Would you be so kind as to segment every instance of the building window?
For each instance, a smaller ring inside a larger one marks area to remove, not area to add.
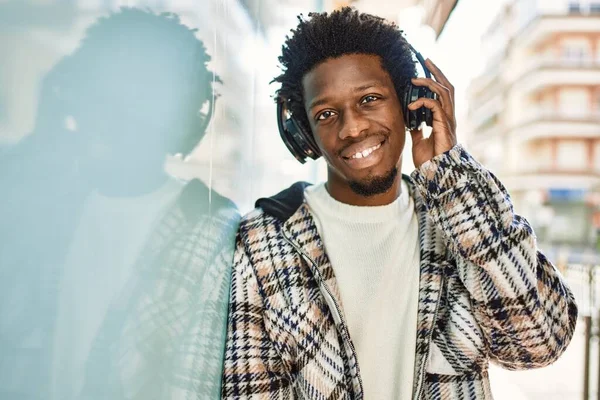
[[[588,39],[582,38],[572,38],[563,40],[561,48],[562,63],[570,65],[579,65],[590,61],[591,53],[591,45]]]
[[[561,116],[565,118],[578,118],[589,116],[590,104],[590,100],[588,92],[586,89],[578,89],[562,88],[559,93],[559,111]]]
[[[588,153],[587,142],[580,140],[565,140],[558,142],[556,157],[556,165],[559,170],[564,171],[580,171],[588,169]]]
[[[569,13],[572,14],[580,14],[581,12],[581,7],[580,2],[576,1],[572,1],[570,2],[569,3]]]
[[[574,47],[567,47],[563,48],[563,60],[567,62],[575,62],[582,61],[585,55],[584,49],[580,47],[576,47],[572,46]]]

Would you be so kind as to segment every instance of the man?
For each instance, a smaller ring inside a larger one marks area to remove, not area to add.
[[[536,248],[536,239],[527,221],[513,212],[510,197],[500,182],[457,144],[453,87],[445,76],[429,59],[426,64],[435,79],[417,78],[410,48],[395,24],[346,8],[327,14],[313,14],[302,20],[282,49],[279,97],[288,101],[293,116],[312,135],[328,166],[327,183],[311,186],[299,183],[273,197],[257,201],[257,209],[244,218],[239,229],[234,262],[222,394],[223,398],[416,399],[492,399],[487,369],[490,360],[510,369],[535,368],[553,363],[564,351],[573,334],[577,313],[573,297],[559,273]],[[412,154],[416,169],[409,178],[400,174],[405,134],[403,107],[410,111],[425,107],[433,112],[432,134],[426,138],[419,129],[412,130]],[[408,104],[401,104],[409,84],[429,88],[438,98],[420,98]]]

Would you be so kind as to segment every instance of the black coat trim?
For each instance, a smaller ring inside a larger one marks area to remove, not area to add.
[[[265,198],[260,198],[256,201],[255,206],[261,208],[265,213],[274,217],[284,222],[288,220],[298,209],[302,204],[304,200],[304,189],[312,184],[300,181],[295,183],[288,188],[271,197]]]

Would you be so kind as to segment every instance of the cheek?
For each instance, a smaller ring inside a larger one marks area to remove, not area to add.
[[[323,157],[327,163],[327,164],[332,165],[336,165],[339,161],[335,155],[330,150],[326,149],[323,149],[321,150]]]
[[[324,133],[323,136],[315,135],[317,145],[321,151],[322,156],[328,165],[328,168],[339,172],[343,168],[340,164],[343,162],[337,157],[335,140],[328,140]]]
[[[329,155],[333,155],[333,151],[335,147],[335,143],[330,139],[330,135],[329,134],[322,132],[317,133],[319,134],[315,134],[315,140],[324,157],[329,158]]]
[[[399,134],[399,151],[402,152],[404,147],[406,143],[406,138],[407,134],[405,131],[401,131]]]
[[[395,136],[395,140],[391,143],[393,148],[392,151],[393,158],[401,155],[404,149],[406,142],[406,137],[407,133],[403,130],[397,130]]]

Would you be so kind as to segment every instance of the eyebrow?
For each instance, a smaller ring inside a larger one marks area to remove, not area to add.
[[[353,92],[360,92],[373,87],[382,86],[382,83],[378,81],[372,81],[360,86],[353,89]],[[322,97],[310,103],[309,109],[313,109],[313,108],[324,104],[328,102],[330,98],[326,97]]]

